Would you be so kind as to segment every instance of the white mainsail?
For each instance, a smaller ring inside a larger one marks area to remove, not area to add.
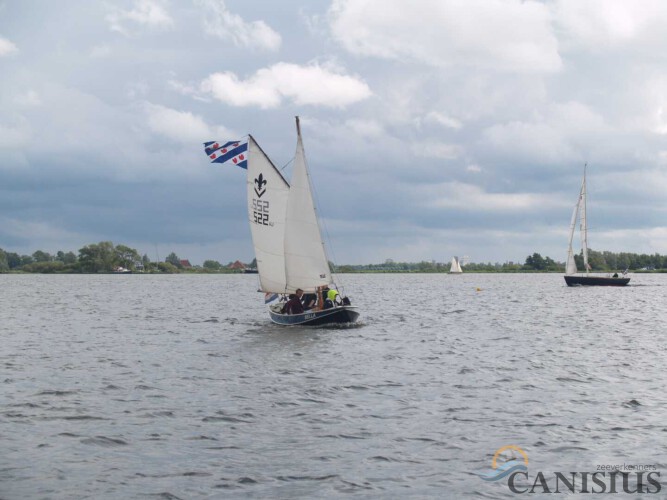
[[[247,195],[249,220],[256,257],[261,290],[265,292],[284,293],[286,285],[284,240],[285,232],[285,222],[289,185],[251,136],[248,143]]]
[[[579,199],[573,211],[570,227],[570,233],[568,250],[566,266],[566,275],[577,274],[577,269],[572,246],[573,239],[576,222],[579,210]]]
[[[572,245],[577,218],[579,217],[580,225],[580,234],[584,266],[585,271],[587,274],[590,268],[588,261],[587,228],[586,203],[586,165],[584,171],[584,175],[578,199],[573,211],[571,220],[567,260],[566,265],[566,275],[576,274],[578,270],[576,266]]]
[[[318,286],[331,284],[331,275],[312,195],[311,184],[305,157],[298,117],[297,118],[297,146],[293,172],[288,197],[285,224],[284,251],[285,257],[286,292],[293,292],[298,288],[308,291],[315,291]]]
[[[568,253],[566,265],[566,274],[577,274],[577,269],[572,246],[575,228],[577,219],[579,215],[580,208],[582,199],[583,189],[584,187],[582,182],[582,185],[578,199],[573,211],[570,227],[569,243],[568,248]]]
[[[452,259],[449,273],[452,274],[457,274],[462,273],[462,269],[460,265],[459,260],[457,256],[454,256]]]

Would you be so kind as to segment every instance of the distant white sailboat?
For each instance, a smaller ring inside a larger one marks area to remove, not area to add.
[[[458,256],[454,256],[451,262],[449,274],[460,274],[463,272],[461,266]]]

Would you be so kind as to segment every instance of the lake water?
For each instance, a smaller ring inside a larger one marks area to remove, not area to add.
[[[652,464],[667,477],[666,373],[667,275],[634,275],[629,288],[567,288],[559,274],[511,275],[491,274],[437,275],[341,275],[344,288],[362,313],[359,327],[322,329],[274,326],[269,322],[254,275],[0,275],[0,499],[246,498],[515,498],[504,481],[484,482],[478,474],[490,469],[495,450],[513,444],[527,452],[531,482],[537,471],[592,471],[604,464]]]

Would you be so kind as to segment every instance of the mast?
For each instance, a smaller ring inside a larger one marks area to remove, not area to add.
[[[584,269],[588,276],[589,271],[588,254],[587,229],[587,204],[586,197],[587,199],[586,186],[586,169],[587,165],[585,163],[581,194],[582,205],[581,210],[581,223],[580,230],[581,228],[582,251],[583,255]]]

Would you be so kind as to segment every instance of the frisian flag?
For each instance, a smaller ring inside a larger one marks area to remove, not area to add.
[[[273,293],[270,292],[266,293],[265,294],[265,304],[268,304],[278,299],[279,295],[277,293]]]
[[[247,139],[244,141],[231,141],[224,144],[213,141],[204,143],[205,151],[211,160],[212,163],[217,163],[224,164],[229,162],[242,168],[247,169],[247,153],[248,143]]]

